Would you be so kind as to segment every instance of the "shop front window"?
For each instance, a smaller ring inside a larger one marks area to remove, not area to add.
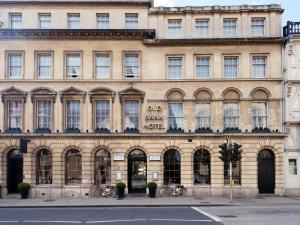
[[[103,150],[98,150],[95,155],[94,181],[96,185],[105,184],[110,184],[111,182],[111,156],[109,151],[105,150],[101,149]]]
[[[167,150],[164,155],[164,184],[168,185],[169,184],[180,184],[181,182],[181,158],[180,154],[177,150],[173,149],[169,149],[171,150]]]
[[[38,152],[36,162],[37,169],[36,175],[37,173],[36,182],[38,184],[52,184],[52,155],[50,151],[46,149],[43,149]]]

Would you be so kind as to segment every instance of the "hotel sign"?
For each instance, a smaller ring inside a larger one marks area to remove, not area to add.
[[[146,107],[146,110],[147,112],[144,119],[146,124],[144,126],[145,129],[164,129],[163,116],[161,113],[162,113],[162,107],[159,105],[150,105]]]

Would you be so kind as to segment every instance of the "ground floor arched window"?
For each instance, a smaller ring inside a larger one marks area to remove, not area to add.
[[[65,171],[66,173],[65,182],[67,185],[72,184],[81,184],[82,176],[82,157],[79,150],[75,149],[70,149],[66,154],[66,166]]]
[[[198,149],[194,154],[194,184],[210,184],[210,154],[207,150],[203,149]]]
[[[94,181],[96,185],[105,184],[110,184],[111,182],[111,155],[109,151],[104,149],[100,149],[102,150],[98,150],[95,154],[95,158],[94,177]]]
[[[234,184],[237,185],[241,185],[241,161],[237,161],[239,162],[233,162],[232,165],[232,179],[234,180]],[[230,183],[230,169],[229,162],[225,161],[227,162],[224,162],[224,183],[225,185],[229,185]]]
[[[52,184],[52,156],[51,152],[47,149],[43,149],[38,151],[36,159],[36,184]]]
[[[164,163],[163,161],[164,167],[164,184],[180,184],[181,182],[181,167],[180,162],[181,164],[181,158],[180,154],[177,150],[173,149],[169,149],[171,150],[167,150],[164,155]]]

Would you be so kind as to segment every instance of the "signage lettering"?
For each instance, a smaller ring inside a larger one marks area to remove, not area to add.
[[[147,113],[144,118],[146,123],[144,126],[145,129],[164,129],[163,119],[163,115],[160,114],[162,110],[162,106],[158,105],[150,105],[146,107]]]

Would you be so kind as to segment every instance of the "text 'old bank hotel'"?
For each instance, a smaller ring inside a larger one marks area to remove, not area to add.
[[[16,193],[19,181],[32,183],[31,196],[86,196],[92,184],[114,184],[120,180],[128,185],[128,193],[146,193],[145,182],[156,181],[158,185],[180,183],[186,187],[189,195],[222,195],[227,193],[229,180],[228,165],[219,159],[219,145],[225,142],[225,137],[243,146],[243,159],[233,167],[235,184],[234,191],[236,195],[255,195],[259,193],[271,193],[282,194],[284,190],[284,157],[282,117],[283,109],[282,92],[281,7],[277,5],[260,5],[189,7],[153,7],[152,0],[1,0],[0,5],[0,89],[1,93],[0,122],[0,182],[7,193]],[[21,137],[29,139],[28,152],[21,155],[18,150]]]

